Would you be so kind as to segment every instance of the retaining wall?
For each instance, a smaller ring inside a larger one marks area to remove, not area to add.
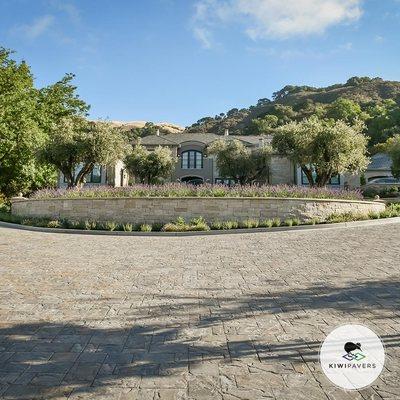
[[[350,212],[363,213],[384,211],[385,207],[384,203],[376,202],[340,200],[314,199],[272,198],[188,198],[124,198],[90,199],[86,198],[72,199],[49,199],[45,200],[35,199],[16,198],[12,199],[12,214],[29,217],[46,217],[58,219],[107,221],[139,223],[165,223],[173,221],[178,217],[183,217],[187,219],[202,216],[208,221],[223,220],[242,220],[250,218],[264,219],[269,218],[279,218],[283,219],[296,217],[304,221],[316,218],[322,221],[333,213],[341,213]]]

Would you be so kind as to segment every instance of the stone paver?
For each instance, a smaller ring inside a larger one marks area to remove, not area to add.
[[[0,228],[0,398],[9,399],[219,399],[223,400],[252,399],[394,399],[400,396],[400,224],[382,226],[326,230],[194,237],[115,237],[38,233]],[[387,355],[385,370],[372,387],[356,392],[345,392],[335,387],[324,377],[318,362],[318,352],[321,342],[335,326],[349,322],[366,324],[384,339]]]

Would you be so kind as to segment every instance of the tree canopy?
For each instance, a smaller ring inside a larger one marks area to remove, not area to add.
[[[0,47],[0,192],[9,197],[20,192],[26,193],[41,187],[54,185],[56,182],[57,170],[38,156],[38,153],[48,142],[52,124],[59,121],[63,118],[74,115],[85,116],[89,108],[76,94],[76,87],[72,85],[73,75],[68,74],[58,82],[41,89],[35,88],[33,76],[27,63],[23,61],[19,63],[12,58],[12,52]]]
[[[95,122],[76,116],[62,118],[59,122],[56,122],[52,124],[48,142],[41,152],[42,158],[48,163],[53,165],[62,172],[67,181],[69,188],[74,187],[80,187],[83,183],[86,175],[91,172],[95,164],[106,165],[124,158],[129,149],[125,135],[117,128],[113,127],[110,123],[102,121]]]
[[[142,183],[153,184],[158,183],[162,178],[166,178],[171,175],[175,162],[174,158],[171,151],[168,147],[163,147],[159,146],[152,151],[148,150],[139,143],[133,148],[133,150],[125,159],[125,164],[128,171]]]
[[[267,180],[269,172],[269,164],[272,151],[271,147],[266,145],[253,150],[249,149],[240,140],[224,140],[220,139],[212,143],[207,150],[208,154],[216,156],[216,163],[221,176],[234,179],[237,183],[244,184],[249,184],[257,180]]]
[[[400,134],[397,134],[392,137],[387,140],[387,141],[384,145],[380,146],[380,150],[387,152],[390,156],[392,160],[392,168],[391,166],[393,176],[398,179],[400,178]]]
[[[325,186],[333,176],[346,172],[355,173],[365,170],[369,162],[367,151],[367,139],[362,133],[363,126],[361,122],[351,127],[342,121],[324,121],[314,117],[300,122],[292,122],[276,129],[272,143],[273,147],[282,155],[286,156],[301,167],[311,186]]]

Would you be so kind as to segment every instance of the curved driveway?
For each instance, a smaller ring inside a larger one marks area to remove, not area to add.
[[[187,237],[118,237],[39,233],[0,228],[0,398],[141,399],[337,399],[398,398],[400,384],[400,223],[380,226],[306,231]],[[387,352],[386,369],[372,387],[358,392],[346,393],[332,386],[323,375],[318,363],[318,351],[321,341],[333,327],[350,322],[359,322],[369,326],[384,339]]]

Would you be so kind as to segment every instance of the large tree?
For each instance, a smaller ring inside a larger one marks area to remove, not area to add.
[[[12,52],[0,47],[0,192],[9,197],[19,192],[28,193],[40,187],[55,185],[57,173],[56,168],[37,157],[38,152],[47,143],[52,125],[59,122],[64,117],[74,115],[85,116],[89,107],[75,94],[76,87],[71,84],[74,75],[67,75],[58,82],[42,89],[35,88],[34,81],[30,68],[26,62],[18,62],[12,59]]]
[[[159,146],[152,151],[148,150],[139,143],[135,145],[135,146],[131,154],[126,157],[125,162],[126,167],[131,174],[137,178],[142,183],[152,184],[157,183],[160,179],[168,177],[172,172],[175,162],[174,158],[170,149],[166,147]]]
[[[354,173],[365,170],[369,162],[367,155],[367,138],[362,134],[363,124],[359,122],[351,126],[342,121],[326,121],[311,117],[300,122],[292,122],[276,129],[273,140],[272,145],[280,154],[289,158],[296,164],[300,166],[307,178],[311,186],[325,186],[333,176],[347,172]]]
[[[400,179],[400,134],[397,134],[387,140],[386,143],[376,146],[377,150],[384,151],[388,153],[392,160],[392,165],[391,169],[394,177]]]
[[[207,150],[209,155],[216,155],[216,162],[220,175],[227,178],[231,178],[241,185],[245,184],[249,184],[257,180],[267,180],[269,172],[269,164],[272,151],[271,147],[266,145],[253,150],[248,148],[240,140],[224,140],[220,139],[212,143]]]
[[[124,158],[129,149],[125,136],[120,129],[113,127],[110,123],[103,121],[88,121],[81,117],[75,116],[63,117],[59,122],[54,122],[51,127],[50,138],[48,142],[41,152],[42,158],[48,163],[53,165],[62,172],[67,181],[69,188],[78,187],[82,186],[86,175],[91,172],[95,164],[106,165]]]
[[[37,107],[38,91],[34,88],[33,79],[29,66],[24,62],[19,63],[11,58],[11,52],[0,47],[0,191],[8,197],[20,192],[29,191],[36,181],[36,176],[40,167],[35,158],[35,153],[45,141],[45,133],[39,128]]]

